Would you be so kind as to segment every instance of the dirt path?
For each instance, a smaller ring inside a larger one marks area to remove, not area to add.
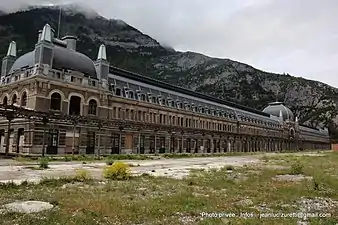
[[[181,178],[188,174],[191,169],[200,169],[219,168],[227,165],[238,166],[242,166],[247,164],[258,163],[260,162],[258,155],[251,155],[249,156],[236,156],[214,157],[205,157],[170,159],[146,160],[123,160],[124,162],[134,165],[130,168],[134,174],[148,173],[157,176],[165,176],[177,178]],[[57,177],[75,175],[77,169],[82,168],[88,170],[94,178],[100,179],[102,176],[102,170],[105,166],[104,162],[82,164],[82,162],[65,162],[51,163],[48,170],[35,170],[31,168],[33,166],[28,164],[23,166],[9,161],[5,163],[4,161],[0,163],[0,182],[8,182],[12,181],[16,183],[20,183],[23,181],[37,182],[44,177],[51,177],[55,178]]]
[[[270,156],[279,155],[289,155],[291,154],[297,156],[305,155],[310,156],[316,156],[323,155],[316,152],[304,152],[300,153],[264,153],[255,155],[239,156],[207,157],[182,158],[176,159],[165,159],[143,160],[122,160],[122,161],[132,165],[131,169],[133,174],[139,174],[148,173],[157,176],[164,176],[176,178],[181,178],[187,175],[191,169],[201,169],[220,168],[228,165],[237,166],[242,166],[250,164],[258,164],[262,162],[258,159],[264,155]],[[20,183],[23,181],[37,182],[45,177],[52,178],[75,175],[77,169],[82,168],[88,170],[93,178],[102,179],[102,169],[106,166],[104,162],[95,162],[84,164],[81,162],[51,162],[49,168],[45,170],[35,170],[28,167],[37,166],[30,163],[26,165],[18,165],[22,163],[11,160],[0,159],[0,182],[8,182],[12,181],[16,183]]]

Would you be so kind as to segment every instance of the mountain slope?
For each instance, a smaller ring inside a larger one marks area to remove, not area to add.
[[[82,12],[67,9],[63,14],[60,33],[60,37],[67,34],[76,35],[79,39],[77,46],[79,51],[95,59],[99,44],[106,43],[108,59],[112,65],[119,67],[174,84],[179,84],[184,87],[214,96],[218,98],[231,100],[248,106],[262,110],[268,103],[277,100],[284,101],[299,118],[301,122],[311,125],[329,126],[331,133],[336,137],[336,128],[338,123],[336,101],[337,89],[320,82],[293,77],[287,74],[280,74],[268,73],[254,68],[248,65],[228,59],[220,59],[208,57],[198,53],[190,52],[179,52],[172,49],[163,47],[160,43],[120,20],[108,20],[92,13],[90,17]],[[53,28],[57,28],[59,12],[58,8],[35,8],[29,10],[0,16],[0,58],[6,53],[9,42],[13,40],[17,41],[18,54],[21,55],[34,48],[36,42],[38,30],[42,28],[45,23],[49,23]],[[25,24],[21,21],[31,21]]]

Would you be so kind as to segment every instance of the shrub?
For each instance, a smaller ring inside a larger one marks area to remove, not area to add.
[[[75,179],[79,181],[83,181],[90,180],[91,178],[89,171],[84,169],[77,169],[76,172]]]
[[[41,169],[45,169],[49,168],[49,163],[48,158],[42,157],[44,158],[40,158],[39,161],[39,166]]]
[[[65,161],[67,162],[72,161],[72,157],[68,156],[65,156],[64,158],[64,162]]]
[[[108,166],[113,165],[114,161],[112,158],[108,158],[106,161],[106,163]]]
[[[294,163],[291,165],[291,174],[295,175],[302,174],[303,170],[303,165],[298,161]]]
[[[234,167],[232,165],[228,165],[227,167],[226,165],[226,170],[234,170]]]
[[[130,178],[131,174],[130,170],[129,165],[122,162],[115,162],[114,164],[106,167],[103,172],[106,179],[115,180],[126,180]]]

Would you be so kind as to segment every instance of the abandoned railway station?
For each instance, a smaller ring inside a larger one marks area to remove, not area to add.
[[[10,43],[7,55],[2,62],[0,93],[0,154],[77,154],[174,153],[204,153],[241,151],[245,152],[323,149],[330,149],[328,129],[312,128],[299,124],[297,117],[282,102],[273,102],[262,111],[253,109],[227,101],[218,99],[155,80],[111,66],[108,62],[104,45],[99,46],[97,59],[95,61],[76,51],[76,38],[72,36],[60,38],[54,37],[54,31],[47,23],[37,36],[37,42],[34,50],[17,58],[15,41]]]

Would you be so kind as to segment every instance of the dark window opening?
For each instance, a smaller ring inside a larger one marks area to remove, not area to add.
[[[8,104],[8,100],[6,95],[3,99],[3,105],[7,105]]]
[[[25,91],[22,95],[21,100],[21,106],[23,106],[23,107],[27,105],[27,94]]]
[[[134,99],[134,93],[130,91],[129,94],[128,98]]]
[[[72,96],[70,100],[69,113],[69,115],[80,115],[81,109],[81,98],[77,96]]]
[[[95,150],[95,132],[88,131],[90,132],[87,133],[87,141],[86,154],[94,154]]]
[[[58,93],[53,93],[51,96],[50,109],[53,110],[61,110],[61,95]]]
[[[117,96],[121,96],[121,89],[120,88],[116,88],[115,93]]]
[[[15,93],[12,98],[12,105],[17,103],[17,96]]]
[[[146,101],[145,95],[143,94],[141,94],[141,99],[142,101]]]
[[[91,115],[96,115],[97,109],[97,102],[95,100],[91,99],[89,102],[88,114]]]

